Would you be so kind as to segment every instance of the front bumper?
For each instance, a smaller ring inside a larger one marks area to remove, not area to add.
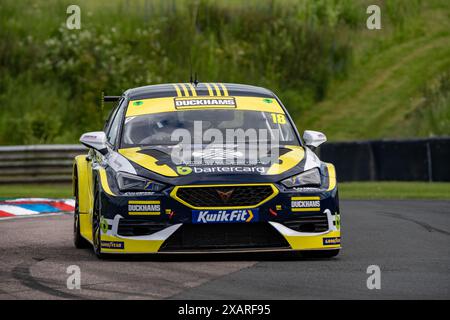
[[[211,223],[197,224],[193,223],[193,208],[173,196],[173,189],[157,194],[148,195],[128,194],[113,194],[102,192],[102,226],[101,230],[102,252],[109,253],[145,254],[150,253],[176,253],[246,252],[307,250],[327,250],[340,248],[340,214],[336,188],[329,190],[287,190],[281,185],[273,184],[277,194],[250,210],[258,210],[258,220],[241,223]],[[320,202],[320,206],[307,207],[312,199]],[[306,207],[294,207],[300,203],[307,203]],[[137,208],[142,211],[132,211]]]

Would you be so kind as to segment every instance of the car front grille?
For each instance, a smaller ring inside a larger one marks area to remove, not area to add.
[[[161,247],[160,251],[187,251],[218,250],[247,249],[250,248],[254,249],[271,248],[291,248],[282,235],[267,223],[253,223],[251,224],[210,224],[206,225],[188,224],[184,224],[167,239]]]
[[[180,187],[177,191],[176,196],[183,201],[193,207],[197,207],[202,208],[206,207],[211,208],[217,207],[218,208],[242,206],[252,207],[262,202],[270,197],[274,194],[274,190],[271,185],[255,185],[253,186],[224,186],[212,187],[208,186],[202,187]]]
[[[296,231],[303,232],[313,232],[317,233],[327,231],[328,229],[328,220],[326,214],[319,215],[311,215],[299,217],[295,218],[295,220],[290,220],[283,222],[285,226]]]
[[[117,233],[122,236],[136,236],[149,235],[162,230],[170,226],[170,224],[158,222],[154,222],[142,220],[128,219],[120,219]]]

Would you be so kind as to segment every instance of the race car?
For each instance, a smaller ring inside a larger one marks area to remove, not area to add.
[[[74,217],[74,243],[76,248],[92,247],[99,259],[116,254],[258,252],[288,251],[314,257],[335,257],[340,251],[340,213],[335,169],[333,165],[320,161],[314,150],[327,139],[323,133],[306,130],[301,138],[289,114],[278,97],[268,89],[248,85],[224,83],[199,83],[195,82],[144,86],[127,90],[121,96],[105,97],[105,101],[116,101],[103,130],[83,134],[79,141],[88,148],[88,154],[75,157],[73,168],[73,190],[76,201]]]

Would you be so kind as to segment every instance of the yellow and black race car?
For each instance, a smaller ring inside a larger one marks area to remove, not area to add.
[[[103,131],[86,133],[79,140],[89,148],[89,154],[75,157],[73,171],[73,185],[76,204],[74,219],[74,242],[77,249],[92,245],[97,256],[102,257],[109,254],[188,253],[266,251],[296,251],[321,257],[332,257],[338,254],[340,247],[340,217],[335,169],[333,165],[319,160],[313,150],[327,140],[323,133],[305,130],[302,141],[289,115],[279,99],[269,90],[249,85],[214,83],[176,83],[141,87],[127,90],[122,96],[105,97],[105,101],[117,101],[117,105],[112,111]]]

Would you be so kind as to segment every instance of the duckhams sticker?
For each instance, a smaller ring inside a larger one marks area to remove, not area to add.
[[[320,211],[320,197],[316,196],[311,196],[309,197],[292,197],[291,200],[291,211],[294,212],[315,211]]]
[[[255,222],[259,220],[259,209],[243,209],[241,210],[192,210],[192,222],[200,224],[211,223],[244,223]]]
[[[133,200],[128,202],[128,214],[131,215],[160,215],[161,209],[160,205],[160,201],[141,201]]]
[[[175,109],[185,109],[200,108],[207,107],[236,108],[236,102],[234,98],[212,98],[204,97],[200,98],[174,98]]]

